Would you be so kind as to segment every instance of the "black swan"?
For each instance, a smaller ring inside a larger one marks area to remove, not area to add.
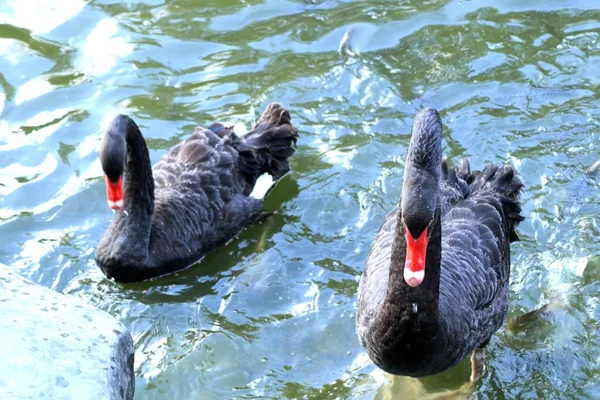
[[[100,150],[100,159],[106,178],[108,205],[118,212],[99,243],[96,254],[97,263],[106,276],[120,282],[140,281],[178,271],[197,261],[209,252],[231,239],[245,227],[255,222],[265,215],[262,200],[250,196],[259,177],[267,172],[276,180],[289,171],[288,158],[293,154],[298,135],[291,123],[290,113],[280,104],[272,103],[266,109],[254,128],[245,136],[237,136],[232,129],[216,122],[207,129],[197,127],[191,137],[175,146],[151,168],[148,150],[144,139],[136,123],[129,117],[120,114],[113,120],[105,133]]]
[[[509,298],[510,242],[518,240],[515,228],[523,219],[518,199],[522,185],[511,166],[488,165],[481,172],[471,172],[467,159],[460,168],[449,168],[442,156],[442,123],[436,110],[428,108],[420,111],[415,117],[405,167],[403,188],[400,203],[386,218],[374,240],[359,285],[356,326],[359,339],[372,361],[381,369],[391,374],[418,377],[433,375],[454,366],[472,352],[472,368],[471,381],[476,381],[483,368],[484,350],[494,332],[500,328],[507,314]]]

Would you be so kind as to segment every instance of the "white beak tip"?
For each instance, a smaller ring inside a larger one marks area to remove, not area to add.
[[[413,271],[405,267],[404,271],[404,278],[407,284],[412,287],[416,287],[421,284],[424,278],[424,276],[425,270]]]
[[[122,199],[120,200],[115,201],[107,200],[107,202],[108,206],[113,210],[119,210],[123,209],[124,205],[124,200]]]

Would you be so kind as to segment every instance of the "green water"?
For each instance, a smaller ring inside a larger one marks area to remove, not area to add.
[[[409,1],[275,0],[83,1],[7,1],[0,4],[0,259],[37,283],[78,297],[111,313],[131,330],[135,343],[136,399],[310,398],[412,398],[462,386],[471,372],[468,361],[439,376],[391,383],[368,359],[355,336],[354,321],[357,282],[373,237],[387,212],[398,201],[412,116],[423,105],[439,108],[445,125],[444,151],[455,163],[468,156],[477,169],[487,162],[509,162],[517,168],[526,186],[523,198],[525,221],[518,230],[522,241],[514,245],[510,312],[513,316],[551,303],[555,306],[495,334],[487,350],[487,368],[474,393],[474,399],[600,399],[600,225],[600,175],[585,178],[583,171],[600,157],[599,133],[600,15],[598,0]],[[185,272],[148,283],[120,285],[105,279],[94,263],[94,249],[111,219],[96,150],[106,124],[118,111],[132,115],[143,130],[155,161],[196,126],[225,120],[250,126],[270,100],[286,103],[301,134],[292,169],[267,199],[267,208],[279,212]]]

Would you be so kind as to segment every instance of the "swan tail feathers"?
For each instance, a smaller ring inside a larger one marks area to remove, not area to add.
[[[516,176],[515,171],[512,167],[505,165],[487,165],[482,171],[477,173],[473,180],[471,185],[473,194],[484,191],[490,191],[499,199],[504,215],[509,227],[509,238],[511,242],[520,240],[515,230],[518,224],[525,219],[521,214],[521,206],[519,200],[521,190],[524,186],[520,179]]]
[[[275,179],[279,178],[289,171],[288,158],[293,155],[295,151],[295,147],[298,137],[298,132],[292,125],[289,111],[285,107],[279,103],[270,103],[251,132],[240,138],[239,145],[239,150],[252,153],[247,155],[252,157],[244,157],[250,168],[255,168],[257,173],[256,178],[262,174],[267,173]]]

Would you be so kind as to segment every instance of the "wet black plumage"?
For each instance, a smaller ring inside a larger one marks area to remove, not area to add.
[[[388,373],[417,377],[436,374],[456,364],[477,348],[483,348],[505,320],[509,304],[510,242],[518,240],[515,228],[522,219],[518,196],[523,185],[509,166],[489,165],[479,172],[471,171],[468,160],[459,168],[450,168],[441,153],[441,138],[442,128],[438,113],[431,108],[419,112],[415,118],[407,159],[401,203],[386,218],[374,240],[359,286],[356,326],[360,341],[375,364]],[[403,271],[406,254],[405,226],[425,227],[431,219],[424,280],[419,286],[411,287],[404,281]],[[429,220],[425,220],[423,207],[431,208]]]
[[[175,146],[151,168],[147,147],[139,129],[131,118],[121,115],[115,118],[105,134],[100,152],[103,169],[114,174],[115,160],[126,159],[124,192],[125,212],[118,211],[98,246],[96,256],[97,263],[107,276],[122,282],[139,281],[173,272],[186,267],[235,236],[245,227],[257,221],[263,214],[263,201],[250,196],[258,177],[267,172],[276,180],[289,171],[288,158],[293,154],[298,135],[296,129],[292,126],[289,112],[280,104],[272,103],[267,108],[254,128],[245,136],[237,136],[231,128],[215,123],[207,129],[197,128],[189,138]],[[126,149],[126,157],[114,156]]]

